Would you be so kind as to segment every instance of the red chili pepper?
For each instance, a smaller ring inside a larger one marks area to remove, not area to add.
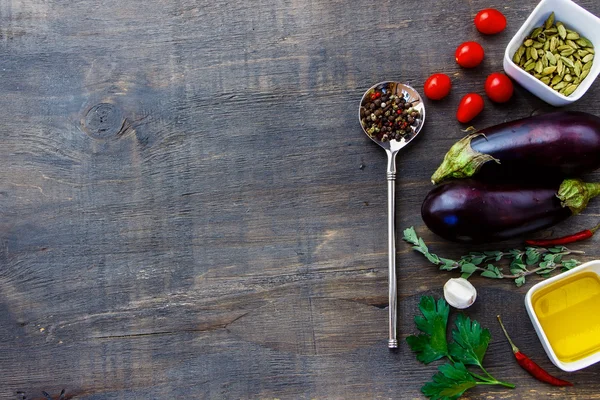
[[[526,240],[524,244],[535,246],[548,247],[546,246],[562,245],[575,242],[581,241],[589,238],[593,236],[596,231],[600,228],[600,224],[590,229],[585,230],[569,235],[557,238],[542,240]]]
[[[543,369],[532,360],[521,352],[513,343],[506,330],[499,315],[498,314],[497,318],[505,335],[511,346],[518,364],[524,369],[537,379],[555,386],[573,386],[572,383],[555,377],[551,375]]]

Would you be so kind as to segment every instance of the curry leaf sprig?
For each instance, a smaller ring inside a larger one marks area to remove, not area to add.
[[[510,388],[515,388],[513,384],[500,381],[490,375],[483,366],[483,360],[491,338],[489,330],[482,328],[478,322],[467,317],[463,313],[457,316],[452,334],[453,342],[448,342],[446,337],[449,312],[449,306],[443,298],[437,301],[431,296],[424,296],[420,298],[419,308],[423,316],[415,316],[414,321],[421,334],[408,336],[407,342],[419,361],[427,364],[444,357],[450,361],[438,367],[438,372],[421,389],[422,393],[430,399],[435,400],[453,400],[458,398],[467,390],[479,385],[499,385]],[[467,369],[469,365],[479,367],[484,375],[477,374]]]
[[[567,271],[580,264],[577,260],[571,259],[565,260],[563,256],[574,254],[583,254],[583,251],[575,251],[563,246],[557,246],[548,248],[540,247],[527,247],[523,250],[517,249],[512,249],[508,251],[496,251],[472,252],[461,257],[459,261],[440,257],[430,252],[422,238],[418,237],[413,226],[404,230],[403,240],[413,245],[413,249],[422,254],[432,263],[447,271],[460,270],[463,278],[468,279],[472,274],[479,272],[482,277],[501,279],[513,279],[518,288],[526,282],[526,276],[537,274],[545,278],[549,277],[552,272],[556,270]],[[503,260],[509,261],[508,268],[511,273],[505,273],[501,267],[491,264]]]

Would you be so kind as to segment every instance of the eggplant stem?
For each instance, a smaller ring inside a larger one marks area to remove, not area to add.
[[[585,209],[590,199],[595,197],[600,194],[600,183],[587,183],[577,179],[565,179],[560,186],[556,196],[559,198],[563,207],[569,207],[573,215],[576,215]]]
[[[436,184],[442,181],[452,178],[458,179],[471,177],[480,169],[482,165],[490,161],[500,162],[499,160],[488,154],[481,153],[474,150],[471,146],[471,142],[475,137],[484,135],[481,133],[472,133],[461,139],[451,147],[444,157],[443,162],[434,173],[431,178],[432,183]]]

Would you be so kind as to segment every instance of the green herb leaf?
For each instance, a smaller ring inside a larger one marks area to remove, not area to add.
[[[474,265],[476,266],[481,264],[485,259],[486,258],[485,255],[481,255],[483,256],[475,256],[470,258],[469,262]]]
[[[500,270],[492,264],[488,264],[486,268],[486,271],[481,272],[481,276],[492,278],[502,278],[502,274]]]
[[[445,270],[449,271],[457,268],[458,267],[456,262],[453,260],[439,257],[441,258],[438,259],[444,264],[440,266],[440,270]]]
[[[403,231],[403,240],[404,240],[414,245],[418,245],[418,237],[414,228],[415,227],[411,227],[406,229]]]
[[[455,328],[452,332],[453,342],[449,344],[449,353],[455,359],[467,365],[481,365],[491,337],[490,333],[488,329],[483,329],[478,322],[469,318],[462,314],[458,314],[455,323]]]
[[[434,264],[439,264],[441,263],[440,259],[437,255],[430,253],[426,252],[428,253],[424,253],[425,256],[428,260],[429,261]]]
[[[525,282],[526,280],[525,276],[521,276],[517,278],[514,281],[517,287],[521,287]]]
[[[512,274],[518,274],[524,271],[526,271],[526,265],[520,262],[515,259],[510,264],[509,268]]]
[[[470,263],[466,263],[461,265],[461,272],[471,274],[477,270],[477,268],[475,264]]]
[[[420,301],[419,308],[424,316],[415,316],[414,320],[417,328],[424,333],[417,336],[412,335],[407,338],[407,342],[411,348],[416,354],[418,360],[426,364],[441,358],[448,354],[446,331],[449,312],[449,306],[442,297],[436,302],[432,296],[423,296]]]
[[[570,260],[564,260],[562,263],[563,269],[565,270],[569,270],[573,268],[578,265],[579,265],[579,262],[576,260],[572,259]]]
[[[467,390],[477,385],[476,381],[463,364],[459,362],[454,364],[444,364],[438,368],[439,372],[434,375],[432,381],[425,384],[420,391],[431,400],[453,400],[457,399]]]
[[[523,255],[523,254],[520,250],[514,249],[513,249],[508,252],[516,259],[521,259]]]
[[[487,270],[481,273],[481,276],[491,278],[501,278],[495,272]]]
[[[548,251],[552,253],[558,253],[562,252],[567,249],[563,246],[558,246],[554,247],[548,248]]]
[[[527,248],[526,253],[526,264],[529,266],[536,264],[540,261],[541,257],[540,253],[534,248]]]

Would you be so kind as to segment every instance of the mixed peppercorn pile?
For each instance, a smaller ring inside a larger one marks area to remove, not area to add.
[[[408,139],[413,132],[415,126],[419,123],[420,117],[420,112],[413,107],[413,103],[406,100],[404,97],[393,94],[387,87],[374,89],[367,97],[363,105],[360,109],[361,122],[366,132],[373,138],[383,142],[394,140],[400,141],[403,138]]]

